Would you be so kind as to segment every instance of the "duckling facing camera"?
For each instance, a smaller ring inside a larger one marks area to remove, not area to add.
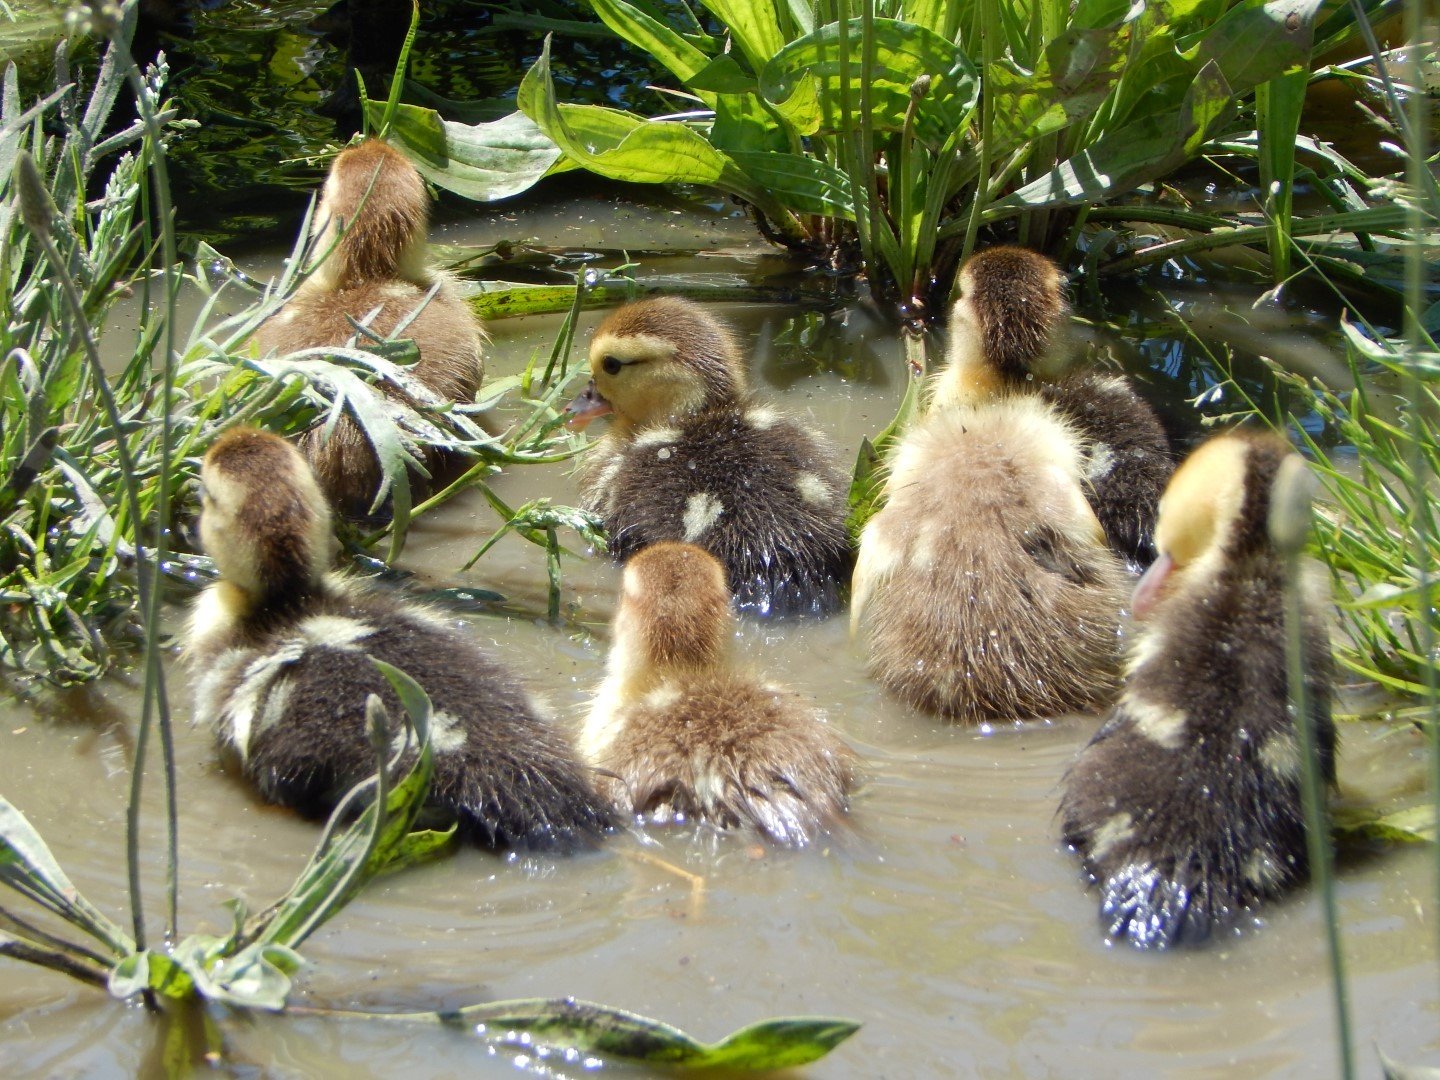
[[[584,505],[604,518],[612,553],[620,561],[660,541],[684,541],[702,546],[722,562],[738,606],[762,614],[828,614],[839,608],[840,586],[852,563],[846,527],[848,485],[828,441],[750,395],[742,357],[728,328],[696,304],[677,298],[651,298],[616,309],[596,330],[590,350],[592,386],[568,408],[577,427],[599,415],[612,415],[611,428],[586,457],[580,476]]]
[[[977,253],[965,264],[960,276],[961,294],[951,313],[949,363],[936,379],[933,401],[936,407],[982,400],[998,391],[1032,391],[1053,405],[1085,440],[1084,476],[1086,493],[1112,547],[1123,556],[1146,566],[1154,557],[1153,540],[1156,505],[1175,467],[1168,439],[1153,410],[1124,377],[1085,371],[1050,380],[1042,369],[1060,348],[1069,315],[1061,272],[1051,259],[1018,247],[997,247]]]
[[[483,377],[481,325],[445,275],[426,266],[429,197],[420,174],[402,154],[375,138],[340,152],[332,164],[315,218],[319,229],[314,249],[326,256],[286,305],[256,331],[255,340],[261,350],[284,353],[356,342],[356,322],[380,338],[395,336],[413,341],[420,356],[409,373],[444,402],[472,402]],[[353,418],[345,416],[327,438],[319,427],[303,435],[300,444],[327,498],[345,514],[360,516],[369,511],[382,481],[382,471],[368,439]],[[434,450],[426,455],[426,468],[434,477],[459,467],[454,456]],[[398,387],[382,385],[382,393],[413,406],[414,400]],[[411,483],[425,486],[417,473]]]
[[[1289,709],[1284,606],[1285,566],[1267,531],[1272,490],[1281,469],[1305,467],[1281,437],[1240,431],[1213,438],[1182,464],[1162,497],[1156,540],[1160,556],[1135,591],[1134,614],[1149,617],[1133,645],[1124,693],[1110,716],[1068,771],[1060,808],[1064,840],[1082,857],[1086,871],[1101,888],[1101,920],[1110,936],[1153,948],[1195,943],[1308,875],[1308,861],[1300,785],[1300,747]],[[1301,581],[1307,700],[1323,774],[1333,784],[1335,735],[1330,716],[1332,666],[1324,583],[1318,579]]]
[[[854,754],[813,709],[791,694],[736,673],[729,658],[733,621],[723,567],[707,552],[691,544],[660,542],[634,555],[626,565],[606,677],[597,693],[581,737],[581,751],[599,771],[599,784],[623,812],[662,821],[700,819],[722,827],[752,827],[779,844],[803,846],[842,817],[853,776]]]
[[[614,821],[567,738],[542,718],[514,676],[443,620],[425,609],[327,573],[332,542],[329,508],[300,452],[279,437],[247,427],[223,433],[204,457],[201,539],[222,577],[197,600],[191,619],[185,655],[195,675],[195,716],[212,724],[222,745],[238,754],[245,775],[266,799],[316,817],[332,810],[343,794],[375,770],[364,717],[367,695],[378,693],[394,717],[400,715],[400,702],[369,658],[375,657],[406,671],[431,697],[434,770],[429,802],[458,821],[462,835],[485,846],[564,851],[594,843]]]

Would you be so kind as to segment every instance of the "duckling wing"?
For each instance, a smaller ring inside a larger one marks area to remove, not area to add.
[[[671,427],[649,429],[632,440],[597,476],[589,500],[603,510],[614,556],[622,560],[644,547],[663,540],[682,540],[703,546],[723,563],[738,606],[762,614],[828,614],[839,608],[841,583],[850,570],[850,547],[845,525],[847,486],[827,443],[768,407],[709,409]]]
[[[363,604],[340,613],[310,617],[259,655],[283,649],[287,658],[265,690],[245,745],[244,770],[266,798],[314,816],[328,812],[345,792],[375,771],[365,724],[365,702],[370,693],[378,694],[397,723],[403,712],[397,697],[369,659],[373,656],[402,669],[418,681],[431,698],[434,768],[429,803],[460,823],[462,834],[487,846],[565,851],[594,842],[612,823],[612,812],[595,791],[565,737],[543,720],[515,678],[459,634],[405,608]],[[403,749],[404,730],[396,732],[394,750]]]
[[[1088,372],[1041,388],[1040,394],[1077,430],[1087,444],[1086,476],[1087,496],[1115,552],[1144,566],[1156,557],[1153,542],[1159,499],[1176,466],[1168,438],[1153,409],[1123,377]]]

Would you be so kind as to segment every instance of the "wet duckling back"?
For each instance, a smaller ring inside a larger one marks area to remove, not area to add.
[[[483,845],[566,850],[594,842],[611,822],[611,811],[595,792],[568,739],[541,718],[516,678],[434,613],[326,573],[332,546],[328,506],[298,450],[275,435],[241,427],[223,434],[205,456],[201,538],[222,578],[199,597],[192,615],[185,655],[195,674],[195,712],[239,758],[245,774],[267,799],[315,816],[329,812],[344,793],[375,770],[365,725],[365,699],[375,692],[397,718],[402,706],[369,657],[379,658],[407,672],[427,691],[433,703],[432,738],[435,765],[429,802],[459,821],[462,834]]]
[[[659,820],[702,819],[723,827],[749,825],[781,844],[804,845],[843,816],[853,771],[853,754],[816,711],[791,694],[735,673],[728,656],[734,625],[722,566],[710,555],[694,545],[662,542],[637,553],[626,566],[606,678],[598,691],[581,738],[581,751],[600,771],[602,787],[623,811]]]
[[[960,278],[962,293],[951,312],[949,364],[936,380],[934,405],[979,400],[1000,390],[1034,392],[1055,406],[1086,440],[1085,475],[1087,495],[1112,547],[1123,556],[1146,565],[1154,558],[1153,535],[1157,502],[1174,468],[1168,439],[1153,410],[1123,377],[1085,371],[1052,379],[1041,368],[1058,351],[1069,316],[1060,269],[1048,258],[1018,247],[1000,247],[979,252],[964,265]]]
[[[581,484],[585,506],[604,518],[613,553],[619,560],[660,541],[685,541],[701,546],[722,561],[738,605],[761,614],[826,614],[838,609],[840,585],[851,564],[846,522],[848,485],[828,441],[748,394],[743,361],[728,328],[695,304],[676,298],[655,298],[620,307],[597,328],[590,350],[593,387],[570,407],[580,422],[610,413],[612,425],[582,465]]]
[[[1102,889],[1102,921],[1110,935],[1147,948],[1197,942],[1239,918],[1247,908],[1307,877],[1308,860],[1299,781],[1300,749],[1289,708],[1284,619],[1285,567],[1266,530],[1273,486],[1280,469],[1305,467],[1278,436],[1235,432],[1208,441],[1178,469],[1162,500],[1157,538],[1159,557],[1136,591],[1136,616],[1152,613],[1134,644],[1124,692],[1116,708],[1067,773],[1060,809],[1064,839],[1082,856],[1086,870]],[[1302,590],[1308,700],[1324,775],[1334,781],[1334,731],[1330,718],[1331,670],[1324,584],[1308,581]]]
[[[427,267],[426,250],[429,198],[421,176],[403,155],[375,138],[340,152],[332,164],[315,218],[320,228],[314,250],[328,254],[282,310],[260,327],[255,339],[261,349],[283,353],[350,343],[357,337],[352,318],[380,337],[396,336],[413,340],[420,354],[410,373],[443,401],[472,402],[482,380],[482,330],[476,317],[445,276]],[[346,513],[360,515],[369,510],[382,478],[374,452],[359,425],[346,416],[326,440],[319,428],[303,436],[302,447],[327,497]],[[432,474],[454,464],[438,453],[428,456],[426,465]],[[414,404],[398,387],[381,386],[386,395]]]
[[[884,506],[863,529],[851,600],[852,624],[868,623],[871,674],[915,708],[963,722],[1034,718],[1103,708],[1112,702],[1118,673],[1118,624],[1125,576],[1082,492],[1084,442],[1040,397],[1026,394],[1003,394],[981,405],[954,405],[931,413],[907,434],[889,463]]]

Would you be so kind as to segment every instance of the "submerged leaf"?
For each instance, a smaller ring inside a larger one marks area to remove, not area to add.
[[[797,1067],[818,1060],[856,1032],[861,1025],[845,1018],[797,1017],[768,1019],[745,1027],[714,1043],[705,1043],[668,1024],[632,1012],[573,998],[557,999],[523,999],[495,1002],[443,1012],[374,1014],[357,1012],[335,1013],[349,1017],[369,1017],[470,1028],[485,1038],[569,1048],[606,1057],[670,1067],[763,1070]]]

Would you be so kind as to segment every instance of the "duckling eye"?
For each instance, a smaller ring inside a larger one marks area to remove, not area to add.
[[[610,376],[618,375],[622,367],[621,361],[613,355],[607,355],[603,357],[601,366],[604,372]]]

